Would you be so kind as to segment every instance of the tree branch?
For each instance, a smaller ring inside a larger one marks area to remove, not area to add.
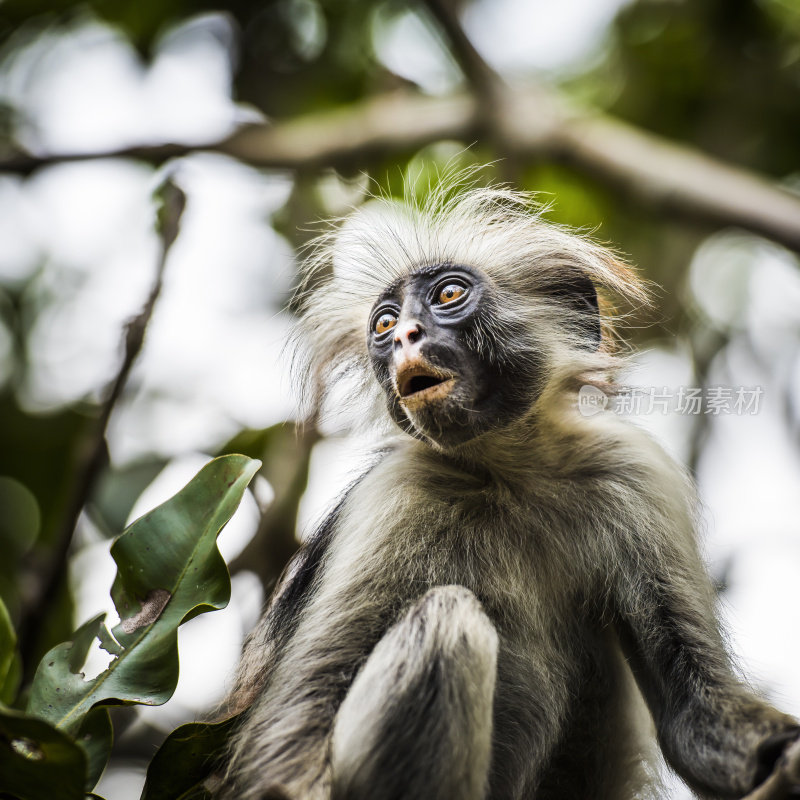
[[[687,146],[674,143],[603,114],[572,105],[561,95],[539,87],[506,88],[493,124],[506,149],[519,157],[565,162],[607,184],[631,202],[656,213],[714,228],[731,225],[752,231],[800,252],[800,197],[746,169],[724,163]],[[222,152],[255,166],[285,169],[311,169],[326,166],[348,171],[365,167],[370,161],[413,150],[442,139],[456,139],[469,143],[477,139],[486,120],[479,100],[467,94],[435,99],[406,92],[395,92],[369,99],[351,107],[304,116],[280,123],[246,126],[224,140],[195,149]],[[26,173],[47,164],[90,157],[130,157],[158,164],[163,159],[192,152],[191,148],[175,145],[120,150],[85,156],[75,154],[45,157],[21,156],[0,162],[0,169]]]
[[[39,169],[58,164],[88,161],[110,158],[132,159],[159,166],[171,159],[188,155],[199,150],[218,150],[222,142],[216,141],[199,146],[193,146],[171,143],[121,148],[102,151],[65,153],[38,155],[19,150],[11,154],[0,157],[0,171],[27,177]]]
[[[452,52],[466,78],[479,95],[490,96],[506,83],[503,79],[485,60],[474,46],[461,25],[454,10],[452,0],[424,0],[423,4],[429,11],[439,25],[449,41]]]
[[[435,20],[449,44],[449,50],[458,63],[473,92],[476,106],[475,133],[478,139],[486,139],[497,152],[498,158],[497,166],[504,181],[513,184],[518,181],[524,155],[510,149],[504,123],[509,111],[507,105],[511,99],[508,85],[503,78],[483,57],[474,46],[461,25],[456,9],[457,0],[421,0],[424,7]]]
[[[159,190],[161,205],[158,214],[158,229],[161,240],[161,250],[151,291],[143,309],[126,324],[124,340],[124,356],[116,376],[110,386],[99,414],[78,450],[72,487],[62,522],[55,535],[55,540],[44,561],[29,567],[28,591],[24,597],[19,626],[20,651],[23,661],[26,682],[31,679],[35,670],[35,657],[38,640],[37,632],[56,599],[66,572],[66,565],[79,515],[91,496],[106,456],[106,431],[109,420],[126,384],[134,363],[142,348],[146,330],[162,287],[164,271],[168,254],[178,234],[180,221],[185,205],[185,194],[168,179]]]
[[[775,187],[753,175],[715,161],[709,157],[601,115],[569,108],[564,98],[538,87],[531,87],[523,103],[476,50],[460,23],[450,0],[424,0],[424,4],[436,19],[450,42],[451,49],[468,79],[493,114],[491,136],[523,155],[532,155],[538,139],[546,152],[546,141],[551,140],[554,153],[575,166],[614,186],[617,190],[635,200],[644,200],[653,207],[690,219],[694,216],[711,224],[749,226],[755,194],[770,205],[768,215],[762,215],[757,224],[772,223],[787,237],[777,240],[795,249],[800,248],[800,198],[793,198],[797,203],[787,203],[785,195],[772,197]],[[774,230],[766,235],[776,238]]]

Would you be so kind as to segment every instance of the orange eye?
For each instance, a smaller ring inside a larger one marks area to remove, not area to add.
[[[458,284],[448,284],[442,288],[438,296],[438,302],[441,304],[446,304],[456,300],[463,296],[466,290],[465,287]]]
[[[378,319],[375,324],[375,333],[380,334],[378,335],[385,333],[396,325],[397,319],[393,314],[387,313],[383,313]]]

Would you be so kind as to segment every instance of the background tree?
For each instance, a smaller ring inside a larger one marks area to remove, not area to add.
[[[165,709],[119,710],[115,758],[99,791],[114,797],[138,796],[143,767],[167,730],[213,705],[235,660],[239,642],[297,542],[297,535],[347,477],[348,454],[358,448],[343,419],[315,418],[295,431],[296,405],[285,383],[280,351],[290,320],[296,253],[314,232],[316,220],[342,213],[374,187],[397,194],[409,178],[422,192],[436,169],[490,163],[481,175],[540,193],[550,219],[580,227],[620,247],[661,290],[656,318],[634,320],[633,338],[645,349],[631,382],[671,390],[672,410],[639,418],[696,472],[709,521],[708,554],[727,605],[734,643],[755,679],[781,705],[800,714],[800,685],[793,673],[800,656],[793,585],[800,566],[798,471],[800,284],[796,255],[800,248],[800,7],[790,0],[573,0],[557,4],[504,0],[264,0],[139,2],[8,0],[0,5],[0,506],[0,591],[19,633],[24,683],[29,682],[41,655],[106,604],[112,576],[107,543],[131,519],[177,489],[210,455],[237,451],[262,460],[263,466],[221,546],[233,573],[233,604],[187,627],[179,692]],[[758,413],[691,414],[676,408],[679,387],[760,389]],[[168,174],[186,195],[185,211],[167,249],[149,196]],[[214,654],[197,655],[191,641],[219,637]]]

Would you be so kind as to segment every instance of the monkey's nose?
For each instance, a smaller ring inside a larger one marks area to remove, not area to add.
[[[424,337],[424,329],[420,323],[416,320],[400,321],[396,327],[396,333],[394,338],[395,348],[415,344]]]

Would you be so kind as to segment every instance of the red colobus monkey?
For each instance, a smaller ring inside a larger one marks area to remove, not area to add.
[[[289,567],[261,623],[248,641],[229,707],[246,712],[232,743],[221,796],[249,799],[270,797],[300,800],[495,800],[647,797],[652,722],[665,759],[692,788],[705,796],[739,798],[766,777],[786,744],[798,738],[798,723],[760,700],[734,676],[714,612],[715,596],[696,547],[694,492],[683,473],[647,435],[610,412],[582,417],[575,402],[581,385],[610,386],[618,363],[610,344],[606,297],[644,302],[642,284],[609,251],[540,219],[524,196],[504,189],[464,189],[442,188],[423,204],[377,201],[359,211],[317,248],[308,265],[300,326],[310,385],[329,385],[343,376],[384,431],[373,459]]]

